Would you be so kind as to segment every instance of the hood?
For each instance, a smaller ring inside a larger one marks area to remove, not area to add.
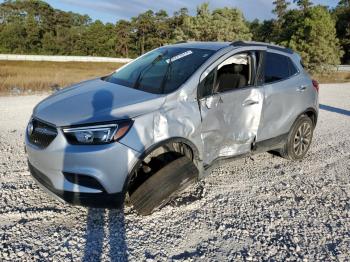
[[[33,112],[33,116],[58,126],[68,126],[72,125],[93,123],[131,118],[157,110],[161,107],[165,100],[165,96],[148,93],[116,84],[104,81],[100,79],[94,79],[77,84],[65,89],[61,90],[45,99],[36,106]]]

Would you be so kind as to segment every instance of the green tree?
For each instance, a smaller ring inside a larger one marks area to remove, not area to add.
[[[301,9],[301,10],[305,11],[309,9],[312,5],[312,2],[309,0],[293,0],[293,2],[297,4]]]
[[[282,34],[285,29],[281,26],[284,24],[288,6],[290,4],[288,1],[284,0],[276,0],[272,3],[276,6],[275,7],[272,11],[277,17],[277,19],[273,20],[271,31],[267,34],[271,35],[270,39],[274,42],[279,42],[280,39]]]
[[[282,45],[287,46],[288,46],[290,41],[292,37],[299,29],[305,25],[304,20],[305,22],[305,17],[306,17],[303,11],[296,9],[292,9],[287,11],[284,17],[283,23],[281,25],[281,29],[282,29],[279,34],[279,35],[274,34],[273,37],[275,42]]]
[[[147,48],[146,38],[151,34],[154,29],[154,12],[151,10],[149,10],[137,16],[132,18],[132,25],[134,29],[134,38],[139,48],[139,54],[141,54],[145,53],[145,49]]]
[[[26,33],[25,26],[24,26],[22,21],[21,20],[17,20],[10,23],[9,24],[1,25],[0,36],[0,52],[7,53],[25,53],[26,49],[25,45]]]
[[[190,39],[190,17],[188,13],[188,9],[186,8],[181,8],[181,9],[175,12],[172,18],[170,18],[169,23],[169,27],[173,29],[171,32],[170,40],[168,41],[173,42],[185,41]]]
[[[204,3],[197,8],[197,15],[185,21],[188,25],[190,38],[200,41],[223,41],[246,40],[250,40],[252,36],[246,23],[244,19],[243,15],[241,11],[235,8],[227,8],[215,9],[212,13],[209,9],[209,3]]]
[[[130,22],[125,20],[119,20],[116,25],[115,27],[116,37],[116,45],[115,49],[118,56],[119,54],[124,57],[129,57],[129,48],[131,40],[131,31],[132,27]]]
[[[41,29],[39,23],[35,20],[34,15],[31,14],[27,17],[25,25],[26,33],[26,51],[30,53],[32,52],[34,53],[38,53],[38,52],[41,47],[42,30]]]
[[[244,19],[243,15],[241,11],[235,8],[228,8],[227,7],[223,8],[214,10],[212,15],[213,17],[213,32],[214,40],[219,41],[225,41],[246,40],[251,40],[252,35]]]
[[[336,8],[334,9],[333,14],[336,20],[336,24],[337,36],[339,37],[341,45],[345,53],[342,59],[342,63],[350,64],[350,0],[341,0]]]
[[[170,24],[174,26],[174,27],[178,27],[183,25],[185,19],[189,17],[188,10],[187,8],[182,8],[179,10],[174,12],[174,14],[171,21],[170,20]]]
[[[114,24],[108,24],[104,25],[100,20],[97,20],[91,24],[84,33],[82,39],[83,39],[82,44],[85,46],[87,55],[94,56],[115,56],[115,41]]]
[[[43,36],[42,43],[42,53],[51,55],[60,54],[60,47],[57,42],[57,37],[52,33],[54,32],[45,32]]]
[[[275,6],[275,8],[271,11],[277,16],[278,20],[283,20],[285,15],[287,11],[288,6],[291,3],[285,0],[276,0],[272,2]]]
[[[155,28],[152,40],[153,40],[153,44],[159,47],[169,42],[171,35],[170,20],[168,15],[165,10],[161,10],[156,13],[155,12],[154,22]]]
[[[190,34],[190,38],[192,38],[198,41],[210,41],[214,39],[213,32],[212,15],[209,9],[209,3],[203,3],[203,4],[197,7],[197,14],[195,17],[191,17],[189,20],[185,21],[185,22],[190,29],[188,33]]]
[[[43,1],[37,0],[7,0],[0,4],[0,49],[9,52],[17,53],[58,54],[87,54],[81,44],[82,34],[91,23],[91,18],[85,15],[81,15],[70,12],[66,12],[59,10],[53,9],[50,5]]]
[[[288,46],[289,46],[301,54],[304,63],[309,71],[319,72],[328,71],[332,65],[337,65],[340,63],[340,59],[342,52],[339,45],[339,41],[336,35],[335,22],[326,8],[321,6],[317,6],[308,9],[305,13],[303,19],[298,19],[299,23],[295,30],[292,34]]]
[[[273,11],[276,15],[276,19],[248,22],[244,18],[242,12],[235,8],[222,8],[211,10],[207,2],[197,7],[197,13],[192,17],[186,8],[181,8],[170,17],[163,9],[156,12],[149,10],[129,20],[120,20],[116,24],[106,23],[97,20],[93,22],[89,16],[64,11],[52,8],[49,4],[41,0],[5,0],[0,6],[0,52],[17,53],[110,56],[118,56],[133,57],[165,44],[183,40],[212,41],[228,41],[253,39],[259,41],[272,42],[291,47],[300,52],[304,59],[305,63],[310,70],[323,70],[329,65],[337,64],[341,55],[340,46],[346,51],[342,62],[350,61],[350,0],[340,0],[338,6],[330,11],[322,6],[313,7],[310,0],[292,0],[300,7],[297,9],[288,9],[290,0],[273,0],[275,7]]]
[[[350,7],[350,0],[340,0],[338,4],[339,7]]]
[[[270,33],[274,31],[275,25],[275,20],[265,20],[261,22],[257,19],[255,19],[255,20],[249,23],[250,32],[252,33],[252,40],[256,41],[267,42],[274,42],[274,36]]]

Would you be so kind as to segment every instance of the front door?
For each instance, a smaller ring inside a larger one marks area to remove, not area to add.
[[[203,156],[204,160],[204,165],[211,165],[214,160],[236,156],[250,152],[253,141],[254,142],[259,126],[264,95],[263,90],[257,83],[257,67],[260,54],[259,52],[249,51],[233,55],[221,62],[210,71],[206,77],[204,77],[200,83],[198,91],[202,122],[202,126],[201,135],[203,143],[204,152]]]

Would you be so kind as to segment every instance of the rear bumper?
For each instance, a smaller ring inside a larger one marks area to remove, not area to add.
[[[32,176],[43,190],[52,195],[57,199],[74,205],[78,205],[90,207],[109,208],[115,208],[119,209],[123,207],[124,199],[124,195],[122,192],[118,193],[114,193],[110,194],[105,192],[95,193],[88,193],[65,191],[56,189],[48,177],[36,168],[28,161],[29,170]]]

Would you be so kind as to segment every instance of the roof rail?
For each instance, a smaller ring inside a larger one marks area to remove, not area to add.
[[[230,44],[232,46],[238,47],[249,46],[264,46],[268,48],[277,50],[283,52],[285,52],[289,54],[293,54],[294,53],[292,49],[283,47],[276,45],[262,42],[246,41],[235,41]]]

